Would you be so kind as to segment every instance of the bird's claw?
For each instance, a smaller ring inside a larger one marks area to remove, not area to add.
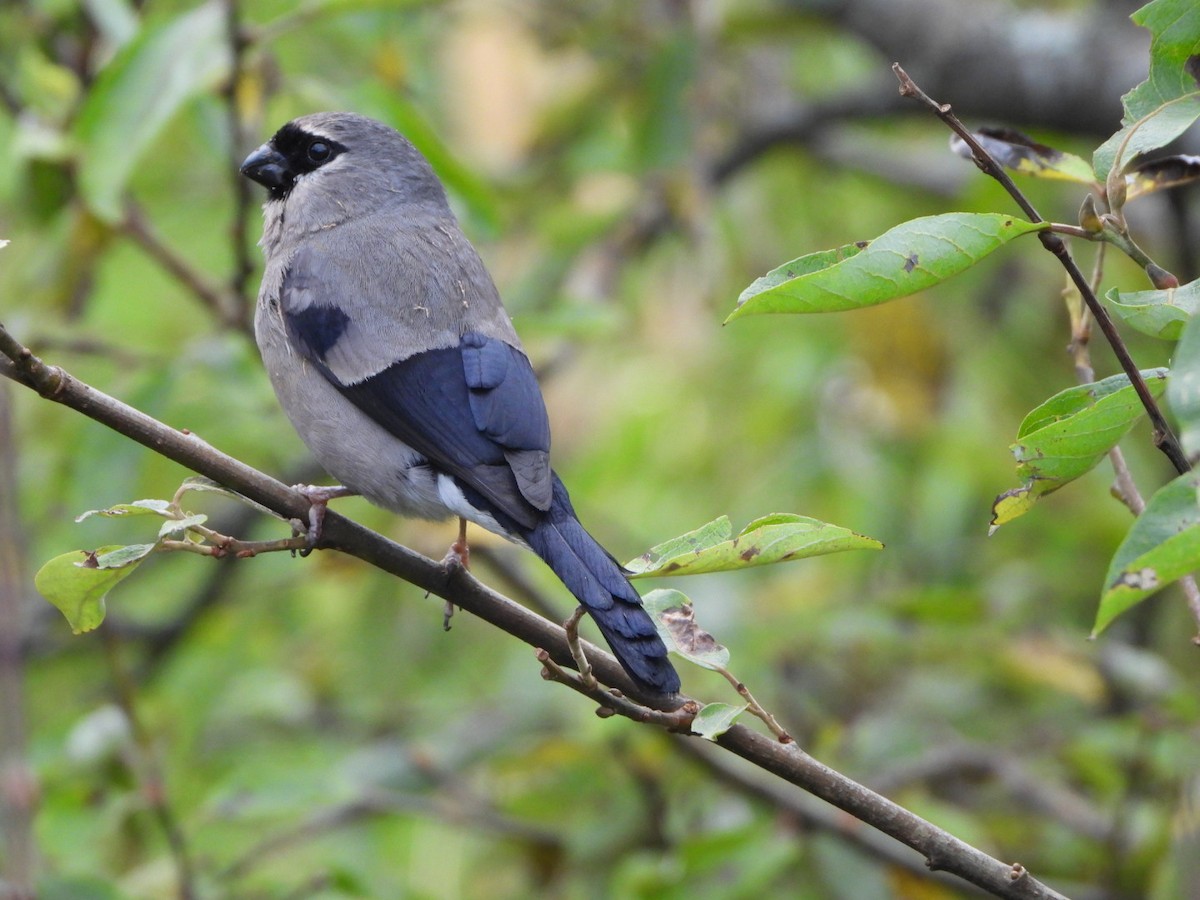
[[[340,485],[328,486],[297,484],[292,488],[303,494],[310,504],[307,525],[305,529],[305,548],[298,550],[301,557],[307,557],[317,547],[322,537],[325,517],[329,501],[337,498],[355,495],[355,491]]]

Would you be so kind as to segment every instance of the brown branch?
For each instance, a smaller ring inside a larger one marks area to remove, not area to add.
[[[12,896],[13,900],[33,900],[36,871],[36,847],[33,835],[33,819],[37,804],[37,783],[27,756],[27,722],[25,710],[23,641],[25,633],[26,591],[27,578],[24,569],[24,534],[19,522],[15,437],[11,411],[11,388],[0,382],[0,851],[5,863],[7,882],[0,882],[0,896]]]
[[[121,232],[132,240],[206,307],[221,325],[247,331],[249,326],[247,321],[238,319],[230,297],[204,274],[196,269],[165,242],[149,223],[138,205],[131,201],[126,204],[126,214],[120,225]]]
[[[165,783],[151,734],[147,731],[138,712],[136,686],[122,658],[119,638],[108,628],[102,625],[99,630],[108,661],[117,703],[130,727],[132,740],[126,764],[138,785],[142,798],[151,811],[166,840],[176,872],[179,900],[193,900],[197,896],[193,869],[187,844],[173,809],[168,800]]]
[[[1088,281],[1075,262],[1061,237],[1049,231],[1043,231],[1037,234],[1043,246],[1057,258],[1080,293],[1134,388],[1154,427],[1156,445],[1168,458],[1180,474],[1190,471],[1191,467],[1179,443],[1131,356],[1106,308],[1100,302]],[[922,91],[899,64],[895,63],[892,68],[900,82],[900,93],[904,96],[914,98],[930,110],[964,141],[971,150],[975,163],[987,174],[1000,183],[1032,222],[1046,222],[1004,169],[992,157],[953,113],[949,104],[939,104]]]
[[[884,865],[901,869],[912,875],[962,890],[962,882],[947,873],[930,871],[918,855],[895,840],[875,830],[863,828],[859,821],[846,815],[839,810],[776,779],[766,778],[752,768],[721,753],[707,742],[691,740],[681,736],[674,741],[675,749],[698,763],[718,781],[731,789],[764,803],[803,830],[830,834]],[[976,888],[970,896],[985,896],[987,892]]]
[[[738,724],[716,740],[720,746],[786,781],[795,784],[922,853],[931,869],[949,871],[997,896],[1013,898],[1062,898],[1061,894],[1038,882],[1022,865],[1001,862],[815,760],[792,743],[781,743],[772,737]],[[208,445],[194,434],[173,429],[76,379],[62,369],[42,363],[0,326],[0,350],[10,361],[0,360],[0,374],[37,391],[41,396],[72,408],[162,455],[237,492],[287,519],[307,517],[309,503],[300,493]],[[552,674],[565,675],[573,660],[564,629],[484,586],[461,567],[445,567],[391,541],[332,511],[326,517],[321,548],[341,550],[455,604],[541,651],[540,658],[555,665]],[[608,709],[625,714],[626,701],[632,701],[630,711],[674,724],[689,713],[687,697],[643,697],[610,653],[585,642],[584,647],[598,680],[617,689],[595,697],[577,677],[566,678],[573,688],[600,702]]]
[[[227,38],[230,46],[231,69],[228,82],[223,92],[229,132],[229,169],[234,200],[234,211],[230,226],[230,236],[233,264],[228,287],[231,308],[228,315],[248,330],[252,308],[248,288],[249,279],[255,268],[249,249],[249,227],[253,204],[250,181],[240,174],[240,165],[247,142],[239,102],[239,93],[244,78],[245,58],[249,40],[242,27],[240,0],[224,0]]]
[[[316,812],[292,828],[262,838],[216,876],[221,881],[228,882],[244,877],[270,857],[325,835],[332,831],[385,815],[412,814],[437,818],[459,827],[493,834],[503,839],[519,842],[544,851],[562,852],[562,840],[558,835],[509,817],[497,811],[492,804],[480,798],[457,796],[443,800],[409,793],[375,789],[345,803]]]

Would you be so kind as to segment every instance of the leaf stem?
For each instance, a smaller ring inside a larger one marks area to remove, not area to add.
[[[565,623],[564,627],[571,653],[576,663],[580,679],[589,687],[595,687],[597,683],[592,667],[582,647],[578,631],[578,625],[585,613],[585,609],[579,605]]]
[[[788,744],[794,743],[794,739],[780,724],[771,713],[766,710],[754,697],[744,683],[731,673],[728,669],[721,667],[715,667],[715,670],[728,680],[747,703],[747,711],[764,721],[780,743]]]

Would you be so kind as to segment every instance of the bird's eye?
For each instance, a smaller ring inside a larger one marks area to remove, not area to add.
[[[332,152],[330,147],[327,143],[319,141],[315,141],[308,146],[307,153],[308,157],[312,162],[319,163],[327,161],[330,157]]]

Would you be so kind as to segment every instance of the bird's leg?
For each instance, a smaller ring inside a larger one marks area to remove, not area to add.
[[[333,499],[356,495],[356,491],[340,485],[328,486],[297,484],[292,488],[303,494],[310,504],[306,537],[306,548],[300,551],[300,556],[308,556],[316,547],[322,536],[323,526],[328,503]]]
[[[458,537],[451,545],[442,561],[442,565],[449,570],[459,567],[469,569],[469,548],[466,535],[467,527],[467,520],[459,516],[459,528]],[[450,623],[455,611],[454,605],[451,601],[447,600],[444,607],[443,629],[449,631],[451,627]]]
[[[457,538],[451,545],[442,561],[443,566],[449,567],[460,566],[465,569],[469,568],[470,553],[467,538],[467,522],[465,518],[459,517],[459,529]]]

